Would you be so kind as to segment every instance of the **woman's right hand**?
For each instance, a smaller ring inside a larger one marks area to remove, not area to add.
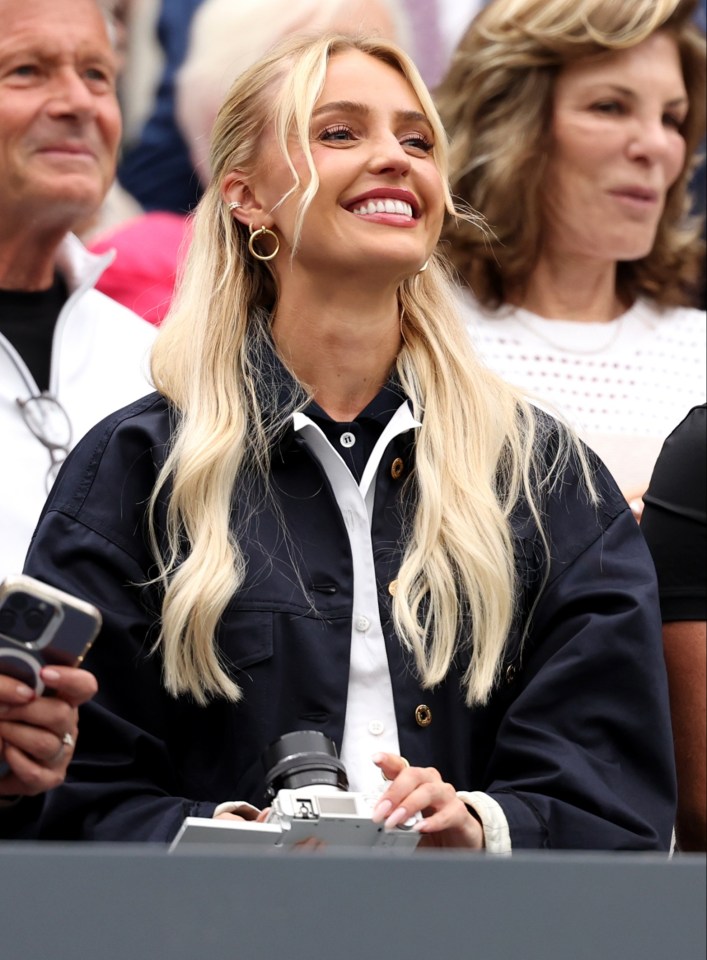
[[[41,676],[46,688],[53,690],[54,696],[37,696],[33,689],[9,676],[0,675],[0,755],[10,769],[0,779],[0,796],[33,796],[59,785],[65,778],[67,769],[73,755],[78,732],[78,706],[92,698],[97,690],[97,682],[92,674],[82,669],[52,666],[42,668]]]

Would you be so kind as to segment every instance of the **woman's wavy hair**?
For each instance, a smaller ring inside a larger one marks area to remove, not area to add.
[[[658,31],[667,31],[677,42],[690,107],[680,130],[686,141],[686,160],[682,172],[669,191],[652,250],[644,259],[619,263],[617,278],[619,292],[630,302],[642,294],[666,306],[693,302],[697,293],[704,249],[700,236],[701,221],[690,215],[689,181],[705,130],[705,39],[693,21],[695,0],[493,0],[472,22],[454,54],[448,72],[436,92],[436,102],[450,139],[451,192],[484,216],[494,236],[490,239],[471,223],[449,218],[443,232],[448,254],[460,275],[481,302],[491,308],[501,304],[510,290],[523,290],[534,268],[542,242],[545,163],[550,146],[554,85],[559,72],[572,62],[634,47]]]
[[[286,40],[234,83],[217,118],[212,136],[211,181],[195,213],[193,239],[173,305],[153,351],[152,370],[155,384],[175,408],[176,430],[149,505],[150,533],[164,595],[159,646],[163,654],[165,687],[174,695],[188,693],[201,703],[216,695],[237,701],[242,692],[220,659],[215,635],[224,610],[244,581],[246,563],[232,516],[259,508],[269,473],[270,452],[295,409],[309,402],[304,386],[288,409],[278,408],[275,386],[263,383],[262,363],[270,347],[270,320],[277,306],[278,289],[269,268],[248,254],[248,230],[234,219],[221,193],[225,176],[236,169],[247,172],[256,169],[263,130],[273,129],[291,170],[300,231],[319,181],[309,145],[310,117],[323,87],[329,58],[356,49],[391,66],[409,80],[435,133],[434,157],[446,185],[447,158],[444,132],[429,94],[411,60],[389,41],[334,35]],[[400,642],[413,652],[422,684],[432,687],[444,678],[461,641],[470,648],[470,664],[465,679],[468,703],[485,702],[497,677],[514,615],[517,590],[510,512],[521,497],[529,501],[539,522],[542,495],[574,448],[569,435],[560,443],[554,470],[537,465],[549,426],[514,391],[479,363],[458,315],[451,272],[440,254],[434,252],[425,271],[404,280],[398,291],[403,341],[396,371],[419,420],[414,477],[407,492],[411,509],[392,612]],[[309,181],[301,183],[287,145],[295,141],[307,160]],[[166,499],[166,530],[158,528]],[[447,190],[447,210],[454,210]]]

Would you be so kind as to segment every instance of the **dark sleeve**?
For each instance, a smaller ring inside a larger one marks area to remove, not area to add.
[[[645,506],[641,522],[641,530],[652,554],[658,576],[662,617],[666,621],[707,620],[707,404],[694,408],[666,440],[655,466],[648,489],[644,497]]]
[[[632,850],[668,850],[675,816],[676,794],[673,749],[655,576],[650,557],[632,516],[610,478],[596,474],[605,498],[599,511],[587,503],[573,479],[552,499],[546,517],[552,553],[549,577],[536,606],[520,662],[513,699],[500,725],[489,767],[487,792],[500,803],[508,820],[513,848]]]
[[[185,816],[210,816],[221,797],[212,802],[197,791],[186,792],[179,745],[182,738],[174,723],[176,703],[163,689],[160,657],[151,653],[159,613],[160,597],[155,587],[149,585],[147,548],[143,536],[143,514],[155,472],[150,450],[153,440],[143,415],[92,431],[71,454],[41,518],[25,563],[25,572],[95,604],[103,614],[103,627],[84,663],[98,678],[99,691],[94,700],[81,707],[76,751],[65,784],[47,793],[41,806],[22,801],[0,819],[0,835],[11,838],[168,841],[175,835]],[[117,517],[121,522],[112,528],[109,517]]]

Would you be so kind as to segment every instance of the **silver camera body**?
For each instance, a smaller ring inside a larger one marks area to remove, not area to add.
[[[371,817],[379,796],[345,791],[325,785],[313,785],[298,789],[280,789],[275,796],[266,823],[253,825],[253,827],[276,825],[280,832],[280,842],[288,846],[312,837],[333,846],[394,847],[411,850],[417,846],[420,836],[413,828],[418,818],[412,818],[399,826],[387,830],[383,824],[374,823]]]
[[[380,795],[349,791],[346,773],[333,741],[320,731],[297,731],[282,736],[267,748],[262,758],[265,769],[266,796],[271,808],[265,822],[187,817],[169,850],[186,843],[234,843],[287,848],[312,838],[331,846],[396,848],[412,851],[417,845],[421,836],[414,828],[419,816],[391,829],[373,822],[371,817]]]

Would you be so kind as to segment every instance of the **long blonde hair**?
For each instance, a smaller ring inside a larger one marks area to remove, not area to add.
[[[544,228],[542,196],[545,182],[545,160],[548,154],[555,78],[566,64],[639,45],[658,30],[668,31],[677,44],[690,105],[681,129],[687,145],[683,171],[669,190],[652,251],[640,260],[620,263],[617,278],[620,291],[630,302],[642,294],[668,306],[688,303],[695,298],[705,248],[700,237],[701,223],[689,216],[688,184],[705,128],[705,39],[693,22],[694,0],[494,0],[474,19],[453,55],[449,70],[436,92],[436,102],[451,141],[450,160],[452,193],[484,215],[495,237],[491,240],[471,224],[450,219],[443,232],[449,255],[461,276],[483,304],[494,308],[504,301],[509,290],[523,290],[535,266]]]
[[[412,62],[388,41],[330,35],[284,42],[235,82],[215,122],[210,162],[213,176],[195,215],[193,240],[177,295],[154,349],[152,368],[155,384],[176,409],[178,422],[150,504],[152,543],[164,589],[161,631],[165,686],[175,695],[188,691],[199,703],[217,694],[236,701],[242,692],[220,662],[214,635],[224,608],[245,580],[245,562],[236,531],[229,528],[234,490],[242,503],[255,494],[255,478],[268,478],[270,448],[295,408],[308,402],[304,388],[288,410],[258,395],[259,360],[269,340],[269,320],[277,301],[277,290],[268,268],[248,255],[247,230],[233,219],[221,195],[221,184],[230,170],[253,170],[264,126],[271,119],[293,174],[293,191],[301,190],[298,219],[300,227],[319,182],[308,143],[311,114],[324,84],[329,58],[354,48],[393,66],[409,80],[435,132],[435,160],[445,181],[447,166],[445,135],[429,95]],[[540,468],[535,462],[545,424],[518,395],[479,363],[457,314],[451,277],[442,256],[435,252],[426,271],[403,281],[399,293],[403,345],[397,360],[397,373],[422,425],[417,440],[411,517],[393,605],[394,623],[401,643],[413,651],[422,684],[432,687],[444,678],[460,641],[471,645],[471,662],[464,680],[468,703],[482,703],[493,688],[514,614],[516,579],[510,514],[521,495],[535,507],[559,470]],[[288,139],[294,136],[307,159],[311,179],[303,190],[288,152]],[[155,513],[166,494],[168,501],[165,540],[156,531]],[[558,460],[567,458],[572,444],[560,442]]]

